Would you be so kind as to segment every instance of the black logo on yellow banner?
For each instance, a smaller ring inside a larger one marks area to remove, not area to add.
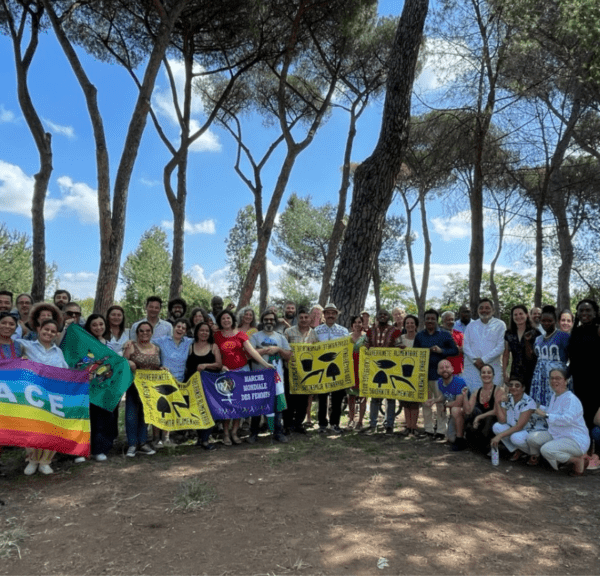
[[[393,388],[397,388],[396,383],[404,383],[414,390],[416,389],[412,382],[409,379],[413,374],[415,366],[414,362],[411,358],[407,358],[400,364],[403,376],[400,376],[394,373],[390,374],[388,371],[395,369],[394,372],[397,372],[398,363],[396,361],[388,359],[383,359],[375,360],[374,364],[378,367],[379,371],[373,376],[373,382],[378,385],[378,388],[389,383]]]

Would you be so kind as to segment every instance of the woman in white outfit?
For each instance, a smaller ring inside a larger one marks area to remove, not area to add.
[[[536,404],[524,391],[524,386],[520,379],[512,377],[508,384],[509,393],[502,389],[497,398],[495,409],[497,420],[492,429],[495,435],[491,442],[492,447],[497,448],[500,440],[512,454],[510,461],[517,461],[523,453],[529,453],[527,439],[530,431],[533,427],[531,417],[536,408]]]
[[[554,469],[558,469],[558,463],[570,463],[573,467],[570,475],[581,476],[585,470],[586,462],[584,456],[590,445],[590,436],[583,417],[583,407],[579,399],[567,388],[567,371],[563,368],[556,368],[550,371],[550,385],[554,393],[550,400],[548,408],[539,407],[535,412],[538,416],[548,419],[548,431],[535,431],[528,435],[528,441],[531,464],[536,464],[541,449],[541,453]]]

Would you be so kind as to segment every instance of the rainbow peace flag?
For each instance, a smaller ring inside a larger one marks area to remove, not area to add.
[[[88,373],[48,366],[27,360],[0,360],[0,445],[8,445],[46,449],[78,456],[88,456],[90,452],[89,391]]]

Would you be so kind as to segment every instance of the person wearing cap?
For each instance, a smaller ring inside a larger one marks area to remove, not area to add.
[[[331,424],[333,432],[337,434],[341,434],[340,422],[342,402],[346,392],[342,389],[335,392],[319,394],[318,418],[319,422],[319,433],[326,433],[329,424]],[[349,331],[344,327],[336,323],[339,311],[334,304],[330,302],[324,307],[323,312],[325,323],[313,328],[319,342],[333,340],[345,337],[349,335]],[[331,394],[331,417],[329,422],[327,418],[328,400],[329,394]]]
[[[367,310],[363,310],[360,314],[360,315],[362,319],[363,329],[366,331],[370,326],[370,314]]]

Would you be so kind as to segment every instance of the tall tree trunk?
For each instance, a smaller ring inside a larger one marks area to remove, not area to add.
[[[251,299],[260,272],[266,265],[267,251],[271,236],[275,218],[284,192],[286,188],[293,166],[297,157],[301,150],[298,146],[292,145],[288,150],[275,186],[264,221],[257,231],[257,246],[241,290],[240,299],[238,306],[240,308],[248,305]],[[257,211],[257,227],[259,221]]]
[[[177,185],[178,191],[175,206],[172,206],[174,221],[173,222],[173,244],[171,270],[171,276],[169,296],[170,300],[181,296],[183,279],[184,254],[185,215],[186,206],[187,184],[187,152],[178,164]]]
[[[553,210],[556,220],[556,229],[561,259],[557,277],[557,306],[559,310],[570,308],[570,279],[574,253],[572,239],[569,228],[569,222],[566,209],[566,201],[562,197],[558,202],[554,203]]]
[[[372,275],[373,286],[375,301],[375,308],[377,314],[381,308],[381,279],[378,259],[376,259]]]
[[[539,193],[539,197],[536,201],[536,208],[535,227],[536,231],[535,244],[535,264],[536,270],[535,281],[534,304],[537,307],[541,307],[542,303],[543,275],[543,220],[544,200],[540,189]]]
[[[479,303],[483,270],[484,248],[483,196],[484,177],[483,172],[483,158],[485,142],[491,121],[491,113],[493,109],[493,100],[491,103],[487,100],[492,109],[481,114],[477,115],[474,138],[475,158],[473,174],[473,181],[469,196],[471,215],[471,243],[469,255],[469,301],[471,310],[477,311]]]
[[[260,301],[259,303],[261,312],[265,310],[268,304],[269,292],[269,282],[266,257],[262,262],[262,266],[260,272]]]
[[[364,305],[368,292],[368,279],[381,243],[385,217],[393,196],[394,186],[401,168],[402,156],[407,144],[412,88],[424,24],[428,9],[428,0],[406,0],[396,33],[390,59],[390,66],[380,134],[375,150],[355,171],[353,199],[349,219],[331,298],[341,311],[339,323],[346,324],[353,310],[359,309]]]
[[[342,178],[340,188],[338,195],[338,205],[334,224],[326,255],[319,299],[319,305],[325,306],[329,298],[331,287],[331,283],[337,252],[344,233],[344,218],[347,200],[347,194],[350,184],[351,155],[354,141],[356,134],[356,124],[357,116],[355,111],[357,102],[354,102],[350,111],[350,121],[344,155],[344,161],[342,171]]]
[[[419,194],[419,202],[421,214],[421,219],[424,247],[424,253],[423,270],[420,295],[417,301],[418,306],[419,318],[424,320],[424,316],[426,305],[427,294],[430,271],[430,266],[432,247],[428,227],[425,197],[425,193],[421,191]]]
[[[174,24],[189,0],[176,0],[168,13],[162,7],[160,14],[162,20],[148,62],[129,124],[114,184],[111,210],[110,176],[108,152],[102,117],[97,103],[97,89],[91,82],[85,72],[77,54],[62,28],[61,23],[50,0],[42,0],[50,19],[54,32],[64,52],[83,91],[94,134],[96,150],[100,228],[100,261],[94,308],[94,312],[104,313],[113,302],[118,281],[124,238],[127,200],[130,180],[146,123],[155,82],[167,47]]]
[[[38,46],[40,21],[44,11],[43,7],[38,5],[36,12],[31,5],[26,9],[22,7],[20,21],[17,26],[14,17],[16,8],[10,9],[5,0],[1,2],[7,15],[7,25],[13,45],[17,84],[17,94],[21,110],[35,143],[39,158],[39,170],[34,176],[34,187],[32,201],[32,254],[33,276],[31,294],[34,302],[43,301],[45,296],[46,269],[45,246],[45,225],[44,210],[47,191],[53,168],[53,158],[51,134],[46,132],[34,106],[28,86],[28,76],[29,68]],[[28,18],[30,22],[28,43],[23,55],[21,47]]]

